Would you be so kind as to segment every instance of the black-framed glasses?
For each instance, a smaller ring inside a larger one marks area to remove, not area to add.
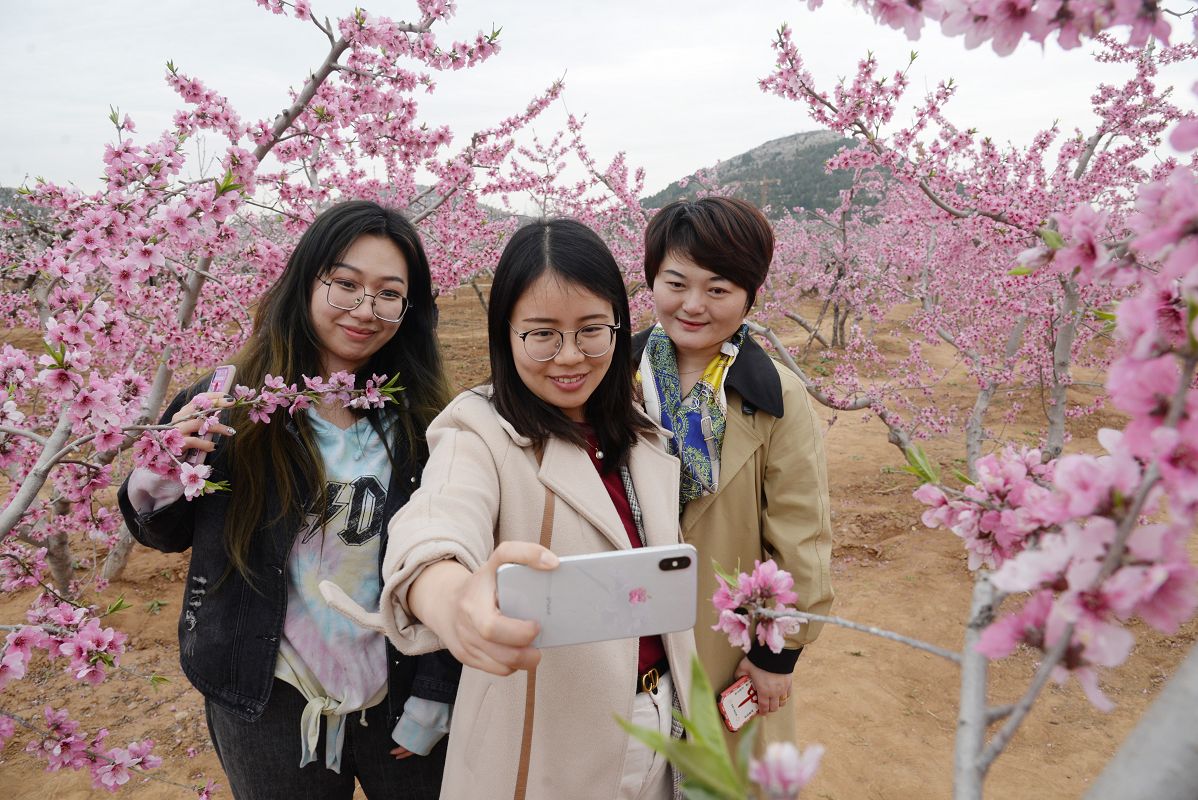
[[[362,285],[348,278],[336,277],[328,280],[317,279],[327,287],[326,299],[329,305],[335,308],[352,311],[359,307],[366,297],[372,300],[372,312],[375,317],[385,322],[399,323],[411,306],[406,296],[392,289],[384,289],[374,294],[367,293]]]
[[[542,362],[554,359],[562,348],[566,334],[573,334],[576,348],[586,357],[597,358],[607,354],[613,345],[615,333],[622,325],[618,323],[612,324],[594,323],[575,330],[562,331],[554,328],[536,328],[522,333],[509,323],[510,327],[522,341],[527,355],[535,361]]]

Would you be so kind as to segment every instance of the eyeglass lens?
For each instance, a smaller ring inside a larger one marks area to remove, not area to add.
[[[523,337],[526,354],[535,361],[546,361],[554,358],[562,348],[564,340],[563,332],[550,328],[540,328],[527,332]],[[577,349],[586,357],[600,357],[609,351],[614,340],[615,331],[612,326],[597,324],[584,327],[573,332]]]
[[[373,314],[383,321],[396,322],[402,319],[409,305],[406,297],[393,290],[385,289],[373,295],[369,295],[365,292],[364,287],[354,281],[341,278],[335,278],[328,281],[328,302],[331,306],[344,310],[354,310],[369,296],[373,301]]]

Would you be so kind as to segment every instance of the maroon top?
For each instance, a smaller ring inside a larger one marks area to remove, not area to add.
[[[612,465],[596,457],[598,442],[590,426],[581,426],[589,446],[587,452],[607,491],[623,524],[632,547],[637,548],[643,547],[635,523],[630,503],[624,489],[619,470]],[[666,654],[663,641],[660,635],[641,637],[639,642],[638,673],[643,673],[652,666],[665,658]]]

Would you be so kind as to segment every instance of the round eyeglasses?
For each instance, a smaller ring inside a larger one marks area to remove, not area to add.
[[[551,360],[557,356],[563,346],[565,334],[574,334],[575,347],[585,356],[592,358],[600,357],[608,353],[613,344],[616,330],[621,327],[620,322],[613,325],[599,323],[591,324],[575,330],[562,331],[554,328],[538,328],[523,332],[518,331],[508,323],[510,327],[522,341],[527,355],[535,361],[542,362]]]
[[[338,309],[351,311],[357,309],[366,297],[372,300],[372,312],[375,317],[385,322],[399,323],[411,306],[407,298],[396,290],[385,289],[373,294],[367,293],[361,284],[346,278],[337,277],[329,280],[317,279],[327,287],[326,300],[330,306]]]

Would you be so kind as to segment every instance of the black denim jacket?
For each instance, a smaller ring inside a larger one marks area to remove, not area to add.
[[[253,585],[229,565],[223,541],[224,518],[229,511],[230,494],[217,492],[189,501],[184,498],[153,512],[139,516],[129,501],[127,478],[118,495],[120,509],[134,538],[142,544],[164,552],[192,551],[179,622],[180,663],[188,679],[207,699],[252,722],[262,714],[270,695],[286,613],[287,589],[285,574],[290,549],[301,524],[295,514],[280,515],[272,471],[268,469],[265,521],[251,539],[248,561],[254,568]],[[394,726],[409,695],[453,704],[462,666],[445,650],[417,656],[403,656],[387,641],[388,675],[387,699],[390,725]],[[384,520],[389,519],[405,504],[420,481],[419,465],[396,464],[388,489]],[[228,480],[230,471],[220,443],[206,461],[214,468],[210,480]],[[206,380],[178,395],[162,415],[165,423],[206,384]],[[379,565],[386,550],[387,528],[383,526]]]

